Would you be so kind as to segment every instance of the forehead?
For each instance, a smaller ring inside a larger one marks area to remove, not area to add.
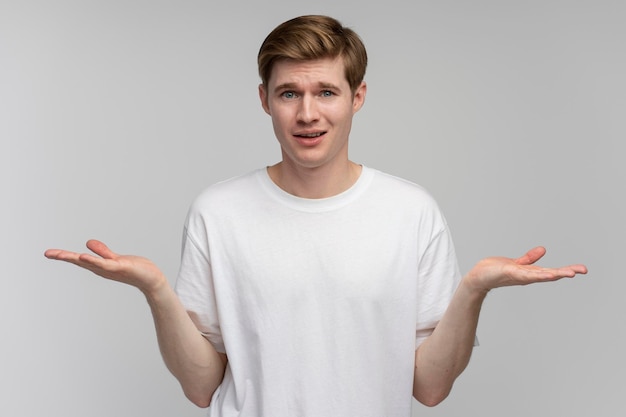
[[[275,63],[272,69],[269,84],[272,86],[287,84],[328,83],[340,86],[348,86],[348,82],[345,75],[344,61],[340,56],[335,58],[324,58],[320,59],[303,61],[289,60],[282,60]]]

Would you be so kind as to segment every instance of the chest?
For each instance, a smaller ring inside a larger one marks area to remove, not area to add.
[[[229,224],[222,224],[221,241],[212,246],[217,248],[211,255],[216,281],[245,302],[253,304],[270,304],[269,308],[291,305],[358,305],[369,304],[382,305],[396,302],[414,290],[420,247],[415,230],[411,225],[392,219],[376,219],[365,222],[349,215],[319,215],[308,213],[292,216],[277,216],[272,221],[256,222],[239,221]]]

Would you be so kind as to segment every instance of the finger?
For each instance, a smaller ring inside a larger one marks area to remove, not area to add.
[[[69,261],[67,262],[73,261],[77,261],[80,254],[60,249],[49,249],[45,251],[44,256],[50,259],[56,260]]]
[[[107,245],[100,241],[94,239],[90,239],[86,244],[87,248],[103,258],[108,259],[113,259],[118,257],[118,255],[109,249]]]
[[[579,274],[586,274],[588,271],[585,265],[578,264],[554,268],[543,268],[537,267],[536,271],[539,273],[552,276],[561,278],[568,277],[573,277]]]
[[[558,268],[539,268],[536,270],[537,276],[541,276],[543,280],[557,280],[563,278],[572,278],[579,274],[583,274],[587,272],[587,268],[583,265],[571,265],[567,266]]]
[[[46,258],[53,259],[57,256],[60,251],[60,249],[47,249],[44,253],[44,255]]]
[[[49,259],[67,262],[86,269],[93,270],[94,267],[103,269],[105,260],[102,258],[94,256],[90,254],[81,254],[65,250],[57,249],[49,249],[43,254]]]
[[[581,264],[577,264],[573,265],[570,265],[564,268],[567,268],[577,274],[586,274],[588,273],[588,269],[585,265]]]
[[[543,257],[546,252],[546,248],[539,246],[529,250],[525,255],[516,259],[515,262],[520,265],[529,265],[533,264]]]

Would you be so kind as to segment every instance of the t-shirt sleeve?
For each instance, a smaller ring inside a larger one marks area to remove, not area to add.
[[[176,283],[175,290],[181,302],[198,329],[212,344],[218,352],[225,352],[224,344],[220,326],[208,245],[208,239],[204,236],[203,227],[193,224],[199,220],[189,217],[186,223],[183,234],[180,269]],[[197,231],[198,236],[192,235],[192,229]]]
[[[431,334],[446,310],[461,278],[456,254],[451,236],[448,227],[444,223],[443,227],[430,241],[420,260],[418,268],[416,336],[416,348]]]

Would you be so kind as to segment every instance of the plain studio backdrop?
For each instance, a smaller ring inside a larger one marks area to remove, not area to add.
[[[5,1],[0,2],[0,152],[2,290],[0,294],[1,416],[203,416],[206,412],[189,403],[161,360],[148,307],[138,290],[101,279],[71,265],[45,260],[42,252],[50,246],[82,251],[88,238],[100,238],[116,251],[152,258],[174,283],[178,267],[182,226],[188,205],[204,186],[276,162],[280,156],[268,116],[261,109],[257,94],[256,52],[266,34],[284,20],[302,14],[332,14],[363,37],[370,56],[367,103],[356,117],[351,138],[352,160],[421,183],[437,198],[450,223],[464,273],[482,257],[497,255],[516,257],[537,244],[548,248],[544,266],[586,262],[591,272],[574,280],[493,291],[486,300],[478,330],[481,343],[447,401],[432,410],[415,402],[415,416],[617,416],[625,410],[624,276],[617,257],[625,251],[623,143],[626,136],[626,7],[622,1],[316,1]]]

